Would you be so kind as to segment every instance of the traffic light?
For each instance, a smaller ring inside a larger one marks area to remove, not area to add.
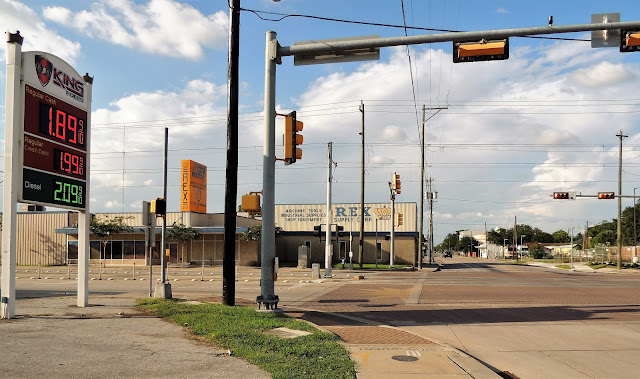
[[[338,237],[344,237],[344,226],[337,225],[337,231]]]
[[[615,193],[613,192],[598,192],[598,199],[615,199]]]
[[[400,175],[395,173],[392,176],[392,188],[395,192],[395,194],[400,194],[401,192],[401,186]]]
[[[242,196],[241,201],[241,207],[242,211],[247,212],[260,212],[261,208],[260,203],[260,197],[258,194],[250,193]]]
[[[402,213],[398,213],[397,216],[397,225],[399,226],[403,225],[403,215]]]
[[[163,198],[157,198],[156,200],[152,200],[151,203],[150,208],[150,212],[155,214],[157,218],[158,217],[164,217],[166,214],[166,200]]]
[[[284,156],[285,164],[287,165],[297,162],[295,161],[302,158],[302,150],[296,146],[303,144],[303,137],[300,133],[303,129],[303,123],[296,118],[296,111],[292,111],[289,115],[285,116],[284,146]]]
[[[622,30],[620,35],[621,39],[620,44],[620,52],[629,52],[640,51],[640,31],[634,31]]]
[[[499,60],[506,60],[509,56],[509,39],[502,39],[500,40],[493,40],[489,41],[485,40],[469,42],[453,42],[453,63],[480,61]]]
[[[322,225],[315,225],[314,228],[313,236],[316,237],[321,238],[321,233]]]
[[[569,192],[554,192],[553,194],[553,198],[556,199],[569,199]]]

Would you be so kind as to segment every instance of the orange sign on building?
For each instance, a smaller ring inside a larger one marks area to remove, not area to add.
[[[206,207],[207,175],[207,167],[201,164],[191,160],[181,160],[181,211],[189,211],[199,213],[206,213]]]

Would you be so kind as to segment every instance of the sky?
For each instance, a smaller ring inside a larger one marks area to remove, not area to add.
[[[388,182],[395,171],[402,177],[402,192],[395,201],[420,203],[420,138],[422,107],[448,109],[426,112],[426,173],[438,195],[433,207],[435,244],[450,232],[463,229],[510,228],[516,220],[550,232],[615,219],[617,202],[587,198],[561,201],[550,198],[553,191],[571,191],[591,196],[600,191],[617,191],[618,131],[629,136],[623,140],[623,195],[631,195],[640,184],[640,126],[636,120],[640,107],[640,53],[620,53],[617,48],[591,49],[589,33],[553,35],[565,39],[511,38],[509,60],[452,64],[452,43],[383,48],[379,61],[294,66],[292,57],[284,57],[277,69],[276,103],[279,114],[295,110],[304,127],[303,159],[291,165],[276,164],[276,204],[321,204],[326,201],[327,143],[333,142],[333,203],[360,203],[361,103],[365,106],[365,202],[375,203],[389,201]],[[227,59],[229,18],[226,0],[173,0],[28,1],[0,0],[0,27],[24,36],[23,51],[46,51],[68,61],[79,73],[93,75],[90,212],[138,212],[142,201],[162,196],[162,163],[165,126],[169,128],[168,211],[179,211],[180,160],[191,159],[208,166],[207,212],[223,212],[226,158]],[[264,55],[266,31],[275,31],[281,47],[307,40],[378,35],[382,37],[440,33],[436,30],[473,31],[546,26],[551,15],[555,25],[587,24],[594,13],[620,13],[622,21],[640,21],[640,2],[621,1],[537,2],[450,0],[416,1],[344,0],[243,0],[241,13],[238,201],[243,194],[262,190]],[[4,139],[6,44],[0,45],[0,138]],[[284,119],[276,119],[276,155],[280,157]],[[623,207],[633,205],[633,199],[624,198]]]

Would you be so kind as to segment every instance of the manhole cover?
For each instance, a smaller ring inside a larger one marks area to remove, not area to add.
[[[414,356],[402,355],[395,355],[397,356],[393,356],[392,359],[403,362],[413,362],[418,360],[419,358]]]

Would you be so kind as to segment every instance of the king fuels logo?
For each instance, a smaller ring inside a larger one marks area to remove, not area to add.
[[[35,55],[35,69],[39,80],[42,86],[46,87],[53,77],[53,84],[65,90],[66,95],[80,102],[84,102],[83,95],[84,97],[84,82],[70,76],[63,71],[54,67],[50,60],[48,60],[44,55]]]

